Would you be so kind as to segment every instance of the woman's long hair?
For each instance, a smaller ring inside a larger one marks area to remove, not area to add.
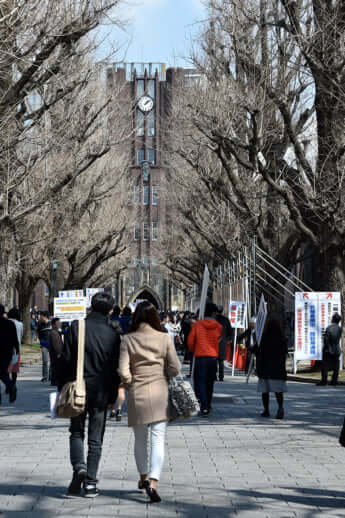
[[[130,325],[129,333],[136,332],[138,329],[141,323],[146,323],[150,325],[154,329],[158,331],[162,331],[161,326],[160,318],[158,313],[155,307],[150,301],[144,301],[137,305],[134,313],[131,326]]]

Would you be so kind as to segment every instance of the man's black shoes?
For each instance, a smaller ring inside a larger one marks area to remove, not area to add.
[[[81,491],[81,488],[85,480],[87,475],[87,471],[83,468],[79,470],[74,472],[72,480],[68,488],[68,494],[73,495],[80,495]]]
[[[9,389],[9,401],[10,403],[14,403],[16,401],[17,393],[17,388],[15,384]]]
[[[95,483],[85,482],[84,483],[83,496],[87,498],[94,498],[98,496],[99,495],[99,491],[97,488]]]
[[[319,381],[321,382],[317,382],[316,385],[317,386],[326,386],[327,384],[327,382],[325,382]]]

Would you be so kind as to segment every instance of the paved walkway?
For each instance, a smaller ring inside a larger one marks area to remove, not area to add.
[[[9,407],[6,396],[0,411],[0,518],[29,517],[41,518],[60,517],[191,517],[195,518],[252,517],[299,517],[308,518],[345,516],[345,451],[336,443],[345,409],[345,388],[317,387],[308,384],[290,383],[286,404],[287,418],[282,421],[257,417],[261,407],[254,380],[247,385],[241,377],[232,378],[227,374],[225,383],[217,383],[212,417],[207,420],[196,418],[182,424],[169,426],[166,462],[160,486],[161,504],[148,505],[144,494],[136,489],[138,480],[133,457],[133,437],[125,422],[121,423],[110,422],[107,428],[99,478],[100,496],[94,500],[66,497],[65,490],[72,473],[69,465],[67,420],[50,420],[48,413],[48,397],[51,387],[40,382],[39,366],[27,366],[20,377],[18,401]]]

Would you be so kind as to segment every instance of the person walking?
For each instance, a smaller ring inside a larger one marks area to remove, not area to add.
[[[171,338],[168,333],[162,332],[158,313],[153,304],[148,301],[144,301],[137,306],[133,316],[132,324],[128,334],[122,337],[119,367],[118,371],[122,382],[128,390],[128,401],[127,405],[128,417],[128,426],[133,427],[135,438],[134,450],[136,463],[140,478],[138,485],[139,489],[146,490],[151,502],[161,502],[158,492],[158,484],[163,466],[165,438],[167,425],[170,416],[168,400],[168,378],[178,375],[181,367]],[[150,438],[150,453],[148,456],[148,442]]]
[[[51,385],[58,385],[58,377],[59,361],[64,348],[63,334],[61,328],[61,322],[59,318],[53,318],[51,322],[50,343],[49,353],[50,357],[51,375]]]
[[[222,338],[219,344],[218,369],[218,381],[224,381],[224,361],[226,358],[226,348],[227,344],[233,341],[234,330],[231,326],[229,319],[223,315],[224,310],[223,306],[218,306],[218,310],[216,320],[221,324],[223,329]]]
[[[14,346],[13,349],[13,354],[11,362],[8,370],[11,375],[12,380],[16,383],[17,378],[20,368],[20,347],[22,342],[23,332],[23,324],[20,320],[20,314],[18,308],[12,308],[8,313],[8,319],[13,322],[16,328],[17,337],[18,341],[18,347]]]
[[[6,391],[9,395],[9,402],[12,403],[16,400],[17,390],[15,381],[11,380],[8,371],[13,354],[13,347],[19,352],[19,343],[15,324],[5,317],[5,307],[0,303],[0,335],[1,339],[0,350],[0,380],[6,385]],[[0,396],[0,404],[1,402],[1,394]]]
[[[330,385],[336,386],[338,380],[340,360],[341,350],[340,341],[342,333],[342,328],[338,325],[341,321],[341,316],[336,312],[332,317],[331,324],[326,329],[324,336],[324,342],[322,354],[322,364],[321,366],[322,380],[315,385],[322,386],[328,385],[328,372],[329,370],[333,371],[332,379]]]
[[[42,361],[42,377],[41,382],[46,382],[49,378],[49,354],[50,342],[51,324],[49,318],[49,313],[46,311],[40,311],[40,319],[37,328],[38,336],[40,344],[41,349]]]
[[[221,324],[216,321],[218,309],[216,305],[212,303],[207,303],[205,309],[205,318],[196,322],[193,326],[189,334],[187,342],[189,348],[194,356],[194,387],[197,398],[200,402],[200,415],[203,417],[208,417],[211,411],[211,407],[214,385],[217,375],[217,362],[219,355],[219,343],[222,338],[223,329]]]
[[[277,419],[284,419],[283,397],[283,393],[287,391],[286,378],[287,380],[286,363],[286,358],[288,351],[287,342],[283,334],[279,321],[273,317],[269,317],[261,338],[260,345],[255,348],[258,380],[257,391],[261,392],[264,409],[260,416],[265,417],[270,417],[269,406],[269,393],[274,391],[278,405],[278,410],[276,416]]]
[[[71,419],[70,430],[70,458],[73,469],[73,476],[67,492],[72,495],[80,495],[83,485],[83,496],[91,498],[96,497],[99,493],[97,486],[97,473],[102,451],[103,436],[105,431],[107,407],[113,405],[116,399],[119,380],[117,372],[120,347],[120,335],[108,324],[108,319],[114,305],[114,300],[112,296],[104,292],[98,292],[91,299],[91,310],[86,319],[84,373],[86,388],[86,407],[84,412],[80,415]],[[66,342],[66,348],[60,361],[63,368],[59,368],[58,391],[67,381],[74,381],[76,377],[78,342],[78,321],[73,321]],[[84,451],[85,423],[88,415],[88,447],[87,462],[85,463]]]

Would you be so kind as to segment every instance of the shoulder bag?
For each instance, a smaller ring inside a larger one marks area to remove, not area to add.
[[[180,375],[175,378],[171,378],[169,382],[169,404],[173,411],[175,419],[187,419],[196,415],[200,410],[199,404],[191,384],[187,381],[185,381],[181,375]]]
[[[85,409],[86,399],[86,392],[85,381],[83,376],[84,368],[85,333],[85,320],[78,320],[78,342],[77,365],[77,373],[75,381],[66,383],[62,388],[61,392],[60,392],[56,407],[56,417],[63,418],[68,418],[75,417],[83,413]]]

